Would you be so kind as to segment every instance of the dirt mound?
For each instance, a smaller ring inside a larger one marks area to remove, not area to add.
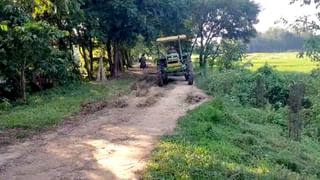
[[[81,114],[83,115],[87,115],[92,114],[96,112],[100,111],[105,108],[124,108],[128,106],[128,99],[126,98],[120,98],[110,101],[106,101],[94,102],[86,103],[81,105]]]
[[[142,108],[149,107],[154,105],[158,102],[160,98],[164,97],[165,95],[163,91],[163,89],[156,87],[151,87],[151,88],[147,90],[151,92],[149,96],[143,101],[139,103],[136,105],[138,108]]]
[[[148,95],[149,93],[149,89],[154,86],[156,85],[156,78],[152,76],[143,76],[143,77],[139,79],[139,81],[135,83],[131,86],[131,90],[135,92],[136,93],[136,97],[144,97]]]
[[[120,98],[113,101],[109,104],[109,108],[111,105],[111,107],[118,108],[124,108],[128,106],[129,105],[128,102],[128,98],[124,97],[125,98]]]
[[[11,133],[7,132],[4,132],[0,131],[0,147],[2,146],[9,145],[11,143],[13,134],[16,134],[16,132],[9,132]]]
[[[96,102],[86,103],[81,105],[81,114],[84,115],[88,115],[99,111],[107,107],[108,106],[108,102],[104,101],[100,101],[102,102]]]
[[[207,98],[208,97],[206,97],[202,94],[197,94],[192,93],[188,94],[185,100],[186,103],[191,104],[196,104],[201,102]]]
[[[156,97],[150,97],[146,98],[146,100],[142,102],[137,104],[137,107],[142,108],[149,107],[157,103],[158,102],[158,98]]]

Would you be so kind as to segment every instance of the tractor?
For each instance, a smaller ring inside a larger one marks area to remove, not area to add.
[[[157,44],[158,54],[158,58],[156,59],[157,65],[157,70],[158,84],[161,88],[164,85],[168,84],[170,76],[184,76],[189,85],[193,85],[194,79],[193,68],[191,58],[191,53],[187,52],[188,46],[187,35],[179,35],[177,36],[163,37],[156,40]]]

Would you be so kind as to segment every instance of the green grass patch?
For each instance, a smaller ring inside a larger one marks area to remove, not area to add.
[[[306,136],[301,143],[293,142],[286,138],[283,134],[285,133],[282,127],[260,119],[272,116],[274,112],[252,108],[246,108],[244,113],[243,107],[237,106],[225,99],[217,99],[196,109],[180,120],[175,135],[164,137],[158,147],[154,152],[144,177],[146,179],[320,179],[320,143]],[[253,115],[248,116],[248,113]]]
[[[5,111],[0,112],[0,130],[4,131],[17,128],[29,131],[34,131],[54,125],[60,122],[65,118],[71,116],[80,111],[82,103],[97,101],[110,97],[116,93],[129,91],[130,83],[133,80],[113,80],[104,85],[91,83],[84,83],[72,84],[62,87],[55,88],[50,90],[31,95],[25,105],[18,105]]]
[[[318,71],[312,73],[290,72],[276,71],[269,66],[265,66],[257,71],[253,71],[242,68],[220,71],[213,69],[199,72],[196,81],[198,86],[214,97],[213,101],[209,102],[190,112],[179,121],[178,127],[174,135],[164,137],[154,152],[144,177],[146,179],[264,179],[320,179],[320,92],[319,88],[320,78]],[[304,116],[303,137],[301,142],[292,141],[288,137],[288,110],[287,103],[288,91],[292,83],[303,81],[306,85],[306,99],[309,103],[302,112]],[[261,107],[257,101],[257,81],[261,77],[264,81],[264,94],[265,102]]]
[[[314,69],[317,68],[318,63],[314,62],[313,62],[308,58],[299,58],[297,57],[298,53],[296,52],[286,52],[282,53],[258,53],[248,54],[248,57],[242,62],[251,62],[253,65],[252,70],[256,70],[263,66],[267,63],[268,64],[274,68],[280,71],[287,72],[301,72],[305,73],[310,72]]]

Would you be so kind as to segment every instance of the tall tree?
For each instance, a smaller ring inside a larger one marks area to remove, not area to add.
[[[311,58],[312,60],[316,61],[320,61],[320,38],[319,34],[320,30],[320,17],[318,12],[316,15],[313,15],[300,17],[290,24],[291,28],[299,33],[304,32],[310,33],[312,36],[306,41],[304,49],[300,54],[300,57],[307,56]],[[302,5],[309,6],[313,6],[317,9],[319,9],[320,7],[320,1],[318,0],[291,0],[291,4],[295,3],[299,3]],[[287,23],[286,19],[284,23]]]
[[[192,6],[193,7],[192,14],[192,24],[194,28],[195,37],[198,41],[197,44],[199,44],[199,58],[201,66],[205,66],[208,58],[215,51],[212,51],[212,47],[214,47],[217,41],[222,38],[235,39],[242,39],[248,41],[250,37],[254,36],[256,33],[254,26],[258,21],[257,16],[259,12],[259,6],[252,1],[248,0],[232,0],[228,1],[220,0],[194,0]]]
[[[25,10],[28,4],[23,4],[18,1],[5,1],[0,4],[0,74],[5,80],[10,91],[19,92],[18,96],[25,100],[26,98],[27,85],[31,83],[38,76],[49,78],[53,82],[59,84],[65,81],[70,77],[73,76],[74,64],[71,60],[68,52],[59,50],[56,46],[60,39],[63,39],[68,33],[60,30],[44,21],[35,21],[30,11]]]

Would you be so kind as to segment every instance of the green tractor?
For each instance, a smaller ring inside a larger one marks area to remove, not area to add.
[[[194,79],[193,68],[191,58],[191,53],[186,51],[187,47],[187,35],[177,35],[179,36],[174,36],[159,38],[157,39],[158,57],[156,60],[157,64],[157,68],[158,84],[161,87],[166,84],[168,84],[169,76],[184,76],[189,85],[193,85]]]

